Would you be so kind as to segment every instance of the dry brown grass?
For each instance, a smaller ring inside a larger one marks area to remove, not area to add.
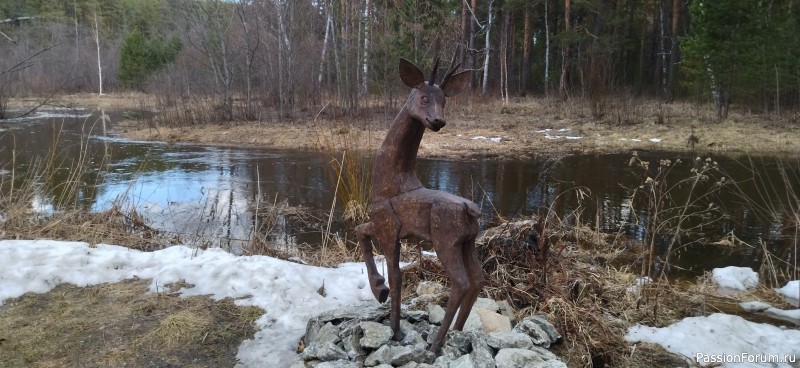
[[[150,104],[154,97],[150,95],[138,92],[114,92],[116,93],[105,94],[101,96],[95,93],[85,93],[66,95],[60,95],[52,96],[47,102],[47,106],[68,107],[79,107],[91,109],[124,110],[137,109]],[[34,97],[26,97],[24,98],[12,98],[9,103],[10,107],[15,108],[33,107],[39,105],[45,99]]]
[[[115,206],[109,210],[97,213],[90,213],[83,209],[72,209],[61,211],[49,216],[39,216],[26,211],[24,207],[17,206],[0,226],[5,238],[18,239],[61,239],[73,241],[82,241],[93,245],[102,243],[119,245],[139,250],[150,251],[160,249],[171,244],[171,240],[145,224],[135,211],[125,213]]]
[[[487,230],[478,241],[478,247],[488,282],[483,294],[498,300],[508,300],[516,310],[518,317],[540,314],[546,315],[563,336],[563,343],[551,349],[571,367],[630,367],[685,366],[686,360],[652,344],[629,345],[623,338],[629,327],[638,323],[654,326],[667,326],[685,317],[704,315],[715,312],[741,313],[738,302],[753,300],[767,301],[780,308],[786,305],[772,289],[764,287],[742,294],[722,294],[706,275],[695,282],[679,282],[663,279],[644,284],[638,291],[631,287],[637,284],[637,275],[626,268],[615,268],[617,257],[631,257],[614,244],[614,235],[593,233],[588,229],[565,226],[551,219],[546,228],[546,237],[551,243],[547,250],[534,220],[516,221]],[[404,290],[411,296],[417,282],[430,279],[447,285],[448,280],[438,260],[427,257],[417,258],[410,251],[410,259],[419,261],[404,272]],[[744,316],[762,322],[762,316]]]
[[[666,104],[648,100],[625,98],[616,99],[599,121],[592,116],[589,102],[575,99],[565,102],[555,99],[529,98],[513,101],[509,105],[477,99],[452,101],[447,108],[448,125],[441,132],[425,134],[419,153],[420,157],[443,157],[460,159],[505,158],[525,158],[539,154],[603,152],[621,152],[632,150],[694,151],[698,154],[736,152],[788,153],[800,150],[800,128],[797,115],[767,116],[732,110],[728,119],[720,122],[713,116],[713,109],[684,102]],[[128,122],[118,127],[125,136],[136,139],[194,142],[208,144],[268,147],[282,149],[318,149],[318,135],[333,137],[345,130],[351,135],[368,137],[354,149],[364,151],[376,148],[382,140],[392,118],[377,110],[373,114],[345,120],[322,116],[312,125],[312,119],[277,123],[240,122],[224,124],[201,124],[188,127],[160,127],[156,130],[139,123]],[[578,136],[582,139],[546,139],[542,129],[570,129],[565,132],[550,131],[549,135]],[[472,139],[478,136],[502,138],[501,143]],[[700,140],[692,146],[687,142],[692,133]],[[660,138],[660,142],[650,142],[650,138]]]
[[[148,293],[149,280],[129,280],[116,283],[82,287],[62,285],[45,294],[28,294],[6,301],[0,309],[0,367],[79,367],[164,366],[199,367],[234,366],[237,348],[242,341],[252,337],[255,332],[254,322],[264,311],[258,308],[236,306],[231,299],[216,301],[208,297],[197,296],[184,298],[168,293]]]

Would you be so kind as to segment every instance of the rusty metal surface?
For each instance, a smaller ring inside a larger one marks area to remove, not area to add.
[[[458,68],[454,58],[442,82],[435,85],[436,71],[439,62],[437,57],[429,80],[425,82],[423,72],[411,62],[400,58],[399,73],[404,84],[412,89],[406,103],[392,123],[385,140],[377,153],[374,165],[369,213],[370,221],[356,227],[356,232],[368,271],[369,284],[374,295],[382,303],[391,296],[391,324],[395,341],[404,338],[399,326],[402,278],[399,266],[400,246],[399,240],[410,237],[431,241],[441,263],[448,275],[451,285],[445,316],[430,348],[435,353],[440,349],[447,331],[460,307],[454,328],[458,330],[462,329],[473,305],[485,282],[483,272],[475,250],[475,239],[478,233],[480,210],[473,201],[445,192],[424,188],[415,171],[418,150],[425,130],[440,131],[446,124],[443,112],[446,98],[459,94],[470,81],[471,71],[456,72]],[[385,286],[385,279],[378,273],[373,256],[373,244],[381,247],[386,258],[389,286]]]

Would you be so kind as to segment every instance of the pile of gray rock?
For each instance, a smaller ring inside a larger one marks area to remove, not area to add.
[[[437,283],[422,282],[417,289],[417,297],[403,304],[402,309],[401,329],[405,336],[404,341],[393,341],[389,320],[389,304],[370,302],[329,311],[311,319],[308,323],[301,350],[291,368],[399,367],[408,368],[443,367],[455,368],[482,367],[517,367],[548,368],[567,367],[554,354],[546,350],[552,344],[560,342],[561,336],[550,322],[543,316],[526,317],[513,326],[514,319],[513,311],[507,302],[481,298],[476,302],[462,331],[449,331],[444,344],[438,355],[427,350],[444,316],[442,305],[446,300],[445,289]]]

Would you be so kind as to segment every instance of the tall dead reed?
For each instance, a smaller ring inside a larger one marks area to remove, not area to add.
[[[371,145],[372,133],[368,123],[363,127],[358,127],[350,121],[330,121],[326,124],[321,123],[318,113],[314,120],[314,130],[318,149],[330,159],[326,167],[329,184],[334,194],[334,199],[331,205],[325,230],[323,234],[322,252],[326,253],[328,244],[334,244],[338,248],[346,248],[347,237],[332,233],[331,229],[337,209],[337,204],[347,229],[367,219],[369,206],[374,152]]]
[[[99,155],[89,147],[89,138],[101,119],[91,123],[86,122],[77,149],[64,149],[61,145],[62,126],[58,127],[50,146],[45,154],[33,158],[28,162],[19,162],[15,143],[11,150],[11,160],[0,164],[10,174],[0,176],[0,211],[4,220],[0,223],[0,232],[6,238],[28,239],[45,238],[88,242],[92,244],[103,243],[119,244],[141,249],[152,249],[160,246],[161,242],[156,240],[157,232],[146,225],[139,214],[116,205],[101,213],[91,212],[81,200],[85,193],[93,190],[87,187],[95,184],[86,179],[93,176],[101,177],[107,169],[107,155],[102,155],[95,163],[91,160]]]
[[[748,156],[746,160],[740,163],[742,170],[749,173],[749,177],[731,183],[733,193],[763,220],[772,223],[780,232],[779,238],[788,242],[790,246],[783,254],[775,254],[763,239],[755,247],[760,248],[762,255],[762,265],[759,270],[763,280],[767,280],[769,286],[778,287],[783,281],[800,279],[800,265],[798,261],[800,242],[800,191],[797,186],[800,181],[800,161],[778,160],[775,165],[778,173],[777,177],[763,173],[760,168],[766,165],[757,159]]]

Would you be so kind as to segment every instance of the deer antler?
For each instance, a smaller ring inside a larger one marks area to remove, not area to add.
[[[437,56],[434,62],[434,64],[431,72],[431,76],[428,83],[431,85],[434,85],[435,81],[440,58]]]
[[[451,61],[450,66],[447,71],[443,80],[440,85],[441,89],[445,87],[447,83],[449,78],[454,74],[456,70],[460,67],[461,63],[456,63],[456,61],[457,57],[460,52],[461,45],[458,45],[456,50]]]

